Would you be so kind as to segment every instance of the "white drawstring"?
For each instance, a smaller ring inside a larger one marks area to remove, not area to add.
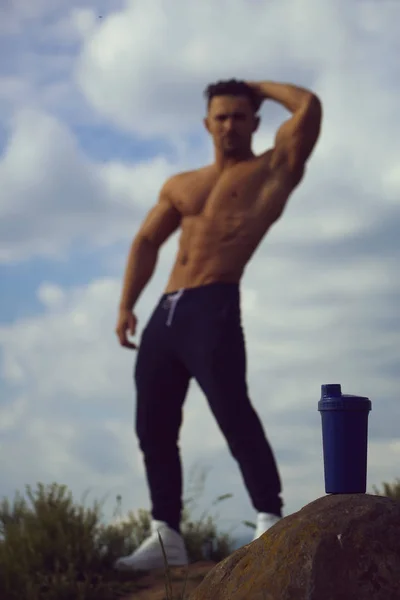
[[[168,300],[170,304],[170,307],[168,315],[166,324],[168,325],[166,326],[171,326],[173,318],[173,317],[176,307],[178,301],[182,295],[184,290],[180,289],[179,291],[169,297]]]

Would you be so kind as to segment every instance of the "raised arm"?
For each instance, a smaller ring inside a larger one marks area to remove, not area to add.
[[[275,170],[282,168],[295,178],[301,177],[305,164],[313,150],[319,136],[322,117],[322,105],[317,95],[310,91],[293,85],[271,82],[264,82],[254,83],[247,83],[259,94],[260,100],[271,99],[281,104],[292,113],[291,118],[284,122],[277,132],[271,158],[271,168]]]
[[[171,193],[173,185],[173,177],[164,184],[160,193],[158,203],[151,209],[140,228],[132,243],[127,262],[120,304],[120,310],[132,310],[145,286],[149,281],[155,269],[158,257],[159,250],[162,245],[179,227],[181,220],[181,216],[171,200]]]

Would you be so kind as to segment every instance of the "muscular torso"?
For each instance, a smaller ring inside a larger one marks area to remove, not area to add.
[[[181,216],[181,232],[178,254],[165,291],[169,293],[184,288],[190,288],[217,282],[239,282],[243,274],[246,265],[269,228],[281,215],[291,192],[299,182],[301,175],[295,183],[282,173],[272,173],[268,167],[269,153],[234,166],[217,175],[213,166],[203,168],[196,171],[184,173],[177,176],[172,199]]]

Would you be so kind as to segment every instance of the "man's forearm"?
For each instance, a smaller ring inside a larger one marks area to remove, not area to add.
[[[145,286],[149,281],[155,269],[158,256],[158,248],[143,238],[136,238],[133,242],[130,251],[126,267],[120,304],[120,309],[132,310]]]
[[[283,105],[288,110],[293,113],[303,107],[304,103],[317,98],[313,92],[304,88],[289,84],[269,81],[265,81],[261,82],[249,82],[249,85],[254,88],[262,99],[271,99]]]

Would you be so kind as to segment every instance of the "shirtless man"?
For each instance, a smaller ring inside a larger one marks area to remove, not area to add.
[[[136,430],[143,455],[152,505],[151,535],[132,555],[119,559],[114,566],[119,569],[149,569],[163,567],[163,558],[157,531],[162,536],[169,565],[184,565],[188,560],[180,528],[182,504],[182,477],[178,443],[184,400],[192,377],[198,382],[239,467],[253,505],[258,514],[255,538],[261,535],[282,516],[281,484],[275,460],[259,419],[248,397],[246,377],[246,353],[240,313],[240,283],[245,267],[268,230],[281,216],[290,195],[302,179],[307,161],[319,136],[322,111],[318,97],[310,91],[292,85],[269,82],[241,82],[233,80],[209,85],[205,93],[209,106],[203,123],[214,141],[215,163],[199,169],[174,175],[163,185],[158,202],[145,219],[132,244],[127,264],[116,333],[122,346],[137,349],[136,345],[128,340],[127,333],[135,335],[137,322],[133,310],[143,289],[153,274],[161,245],[180,227],[181,233],[178,254],[165,291],[143,332],[135,369],[136,397]],[[277,101],[293,114],[278,130],[273,147],[257,157],[252,151],[252,137],[259,124],[258,109],[264,99]]]

